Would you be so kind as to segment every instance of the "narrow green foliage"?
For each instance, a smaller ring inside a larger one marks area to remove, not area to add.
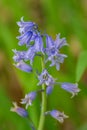
[[[83,51],[79,56],[77,64],[76,73],[76,82],[80,82],[79,81],[81,78],[84,72],[87,67],[87,58],[86,60],[87,55],[87,51]]]

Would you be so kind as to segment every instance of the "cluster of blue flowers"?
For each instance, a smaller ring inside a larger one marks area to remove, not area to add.
[[[59,33],[56,37],[56,40],[53,40],[50,35],[45,34],[41,34],[36,23],[32,22],[25,22],[22,17],[20,22],[17,22],[19,29],[20,36],[16,37],[19,41],[18,45],[21,46],[26,45],[27,50],[19,51],[15,49],[14,51],[13,49],[14,55],[13,60],[14,58],[15,63],[14,65],[21,70],[29,73],[34,71],[33,70],[32,65],[34,61],[34,57],[36,56],[45,57],[44,60],[45,67],[40,74],[37,75],[37,77],[39,81],[37,85],[39,86],[43,84],[45,84],[46,88],[46,93],[47,95],[51,93],[53,89],[55,84],[59,84],[61,88],[71,93],[73,98],[80,90],[77,83],[72,83],[62,82],[64,83],[58,82],[49,74],[47,69],[46,68],[46,63],[49,62],[49,65],[50,67],[55,66],[57,70],[60,70],[60,64],[64,62],[64,60],[67,56],[67,55],[60,53],[60,49],[64,46],[66,46],[68,45],[65,38],[60,38],[60,34]],[[33,100],[36,98],[38,91],[38,90],[26,94],[24,99],[22,99],[21,104],[25,104],[27,110],[28,106],[32,105]],[[50,110],[52,111],[47,111],[43,114],[48,115],[48,114],[50,115],[57,120],[62,123],[67,116],[64,113],[57,110]],[[28,114],[26,110],[24,108],[18,107],[16,103],[14,103],[14,108],[10,109],[13,111],[24,117],[28,116]],[[45,44],[43,39],[43,38],[45,39]],[[43,93],[44,90],[40,91]],[[28,61],[30,62],[27,62]]]

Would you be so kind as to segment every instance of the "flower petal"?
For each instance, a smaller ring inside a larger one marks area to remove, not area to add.
[[[58,34],[56,38],[55,43],[56,48],[60,49],[62,47],[66,45],[68,45],[65,38],[60,38],[60,34]]]
[[[28,46],[30,45],[30,41],[33,34],[31,31],[27,31],[29,32],[26,32],[20,36],[17,37],[18,40],[19,38],[19,43],[17,43],[21,46],[25,44]]]
[[[44,49],[43,46],[43,41],[41,36],[36,36],[35,41],[34,47],[36,52],[42,52],[42,54]]]
[[[54,44],[54,43],[51,37],[47,35],[46,36],[46,48],[50,48],[55,45]]]

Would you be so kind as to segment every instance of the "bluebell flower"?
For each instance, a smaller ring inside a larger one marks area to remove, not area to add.
[[[37,92],[31,92],[28,94],[26,94],[24,100],[23,98],[21,104],[26,104],[26,109],[29,108],[27,107],[32,105],[32,101],[35,99],[37,94],[35,93]]]
[[[52,91],[53,87],[55,83],[55,79],[48,73],[46,69],[44,69],[40,75],[38,75],[39,82],[38,85],[39,85],[45,84],[47,87],[47,91],[46,89],[47,94],[50,94]]]
[[[25,57],[26,51],[17,51],[15,48],[13,51],[15,55],[13,57],[14,61],[17,62],[18,62],[25,59]]]
[[[64,46],[67,45],[68,45],[65,38],[61,38],[60,40],[60,34],[58,34],[55,41],[50,37],[51,36],[46,35],[46,52],[48,56],[54,54],[52,55],[59,53],[59,49]]]
[[[61,123],[63,123],[65,118],[68,118],[68,116],[63,113],[65,112],[61,112],[57,110],[51,110],[53,111],[49,111],[45,112],[45,115],[51,114],[50,115]]]
[[[73,97],[78,94],[79,91],[80,93],[80,89],[78,88],[78,84],[77,83],[73,84],[75,83],[71,83],[63,82],[65,83],[61,83],[61,88],[62,88],[67,91],[71,93],[72,94],[72,98]]]
[[[17,22],[17,25],[20,27],[19,30],[20,33],[23,34],[29,31],[37,30],[38,27],[36,23],[32,22],[26,22],[22,19],[24,18],[22,16],[21,21]]]
[[[15,64],[14,65],[21,70],[29,73],[32,72],[32,67],[27,64],[23,61],[21,61]]]
[[[16,38],[20,41],[19,42],[18,44],[21,46],[25,44],[27,45],[25,46],[29,46],[31,41],[34,41],[38,31],[37,30],[38,27],[36,23],[32,22],[24,22],[23,17],[22,17],[20,22],[17,22],[18,26],[20,27],[19,30],[19,31],[21,35]]]
[[[46,61],[46,62],[49,61],[51,61],[50,67],[55,66],[56,66],[56,69],[59,70],[60,68],[60,63],[63,63],[65,58],[68,56],[60,53],[56,53],[56,54],[48,56],[48,57]]]
[[[25,109],[18,106],[17,107],[17,103],[15,102],[13,102],[14,108],[13,106],[10,110],[13,112],[15,112],[19,115],[23,117],[28,117],[28,113]]]
[[[51,37],[47,35],[46,38],[46,52],[47,56],[46,63],[47,61],[51,61],[51,62],[50,66],[54,66],[55,65],[57,70],[61,69],[60,68],[60,63],[63,63],[64,62],[64,58],[68,57],[64,54],[61,54],[59,49],[60,49],[62,46],[67,45],[65,38],[60,39],[60,35],[57,35],[57,37],[55,41],[53,41]]]
[[[48,73],[46,69],[44,69],[40,75],[38,75],[39,82],[38,85],[46,84],[47,86],[54,85],[55,81],[53,77]]]

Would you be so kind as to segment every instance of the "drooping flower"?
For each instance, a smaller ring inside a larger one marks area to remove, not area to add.
[[[68,118],[68,116],[63,113],[65,112],[61,112],[57,110],[51,110],[53,111],[49,111],[45,112],[45,115],[51,114],[50,115],[61,123],[63,123],[65,118]]]
[[[26,94],[24,99],[22,99],[21,104],[26,104],[26,109],[29,108],[27,107],[32,105],[32,101],[35,99],[37,94],[35,93],[37,92],[31,92],[28,94]]]
[[[78,88],[78,84],[77,83],[73,84],[75,83],[71,83],[63,82],[65,83],[61,83],[61,88],[62,88],[67,91],[71,93],[72,94],[72,98],[73,97],[78,94],[79,91],[80,93],[80,89]]]
[[[18,106],[17,107],[17,103],[15,102],[13,102],[14,108],[13,106],[10,110],[13,112],[15,112],[19,115],[23,117],[28,117],[28,113],[25,109]]]
[[[37,34],[37,29],[38,27],[36,23],[32,22],[26,22],[22,19],[24,18],[22,17],[20,22],[17,22],[18,26],[20,27],[19,30],[19,31],[21,35],[16,38],[19,40],[19,43],[17,43],[21,46],[25,44],[27,45],[25,46],[30,46],[30,42],[35,40],[35,38]]]
[[[59,70],[60,68],[60,63],[63,63],[65,58],[68,56],[63,54],[57,53],[53,55],[50,55],[46,61],[47,63],[47,61],[51,61],[50,68],[52,66],[56,66],[56,69]]]
[[[55,83],[55,79],[48,73],[46,69],[44,69],[40,75],[38,75],[39,82],[38,85],[46,84],[45,85],[47,86],[46,91],[47,94],[50,94],[52,91]]]
[[[17,62],[18,62],[25,59],[25,57],[26,51],[17,51],[15,48],[13,51],[15,55],[13,57],[14,61]]]
[[[60,50],[59,49],[64,46],[67,45],[68,45],[65,38],[60,38],[60,34],[58,34],[55,41],[50,37],[51,36],[46,35],[46,52],[48,56],[52,55],[53,54],[54,55],[58,53],[59,53]]]
[[[46,38],[46,52],[47,56],[46,63],[47,61],[51,61],[51,62],[50,66],[54,66],[55,65],[57,70],[61,69],[60,68],[60,63],[63,63],[64,62],[64,58],[68,57],[64,54],[61,54],[59,49],[60,49],[62,46],[67,45],[65,38],[60,39],[60,35],[57,35],[57,37],[55,41],[53,41],[51,37],[47,35]]]
[[[21,61],[15,64],[14,65],[21,70],[29,73],[32,72],[32,67],[27,64],[23,61]]]
[[[19,30],[20,33],[23,34],[26,32],[30,31],[37,30],[38,27],[36,23],[32,22],[25,22],[23,19],[23,17],[21,17],[21,21],[17,22],[17,25],[20,27]]]
[[[38,85],[46,84],[47,86],[54,85],[55,81],[53,77],[48,73],[46,69],[44,69],[40,75],[38,75],[39,82]]]

